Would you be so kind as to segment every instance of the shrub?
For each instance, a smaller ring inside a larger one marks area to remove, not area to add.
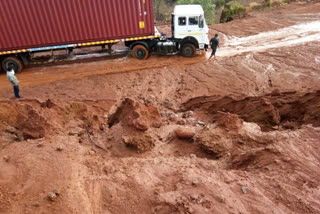
[[[239,3],[234,1],[232,1],[227,4],[222,12],[221,18],[220,22],[227,22],[232,20],[236,17],[237,18],[242,18],[246,15],[246,11],[247,12],[245,7]]]
[[[248,7],[248,10],[251,10],[249,11],[254,10],[262,10],[266,7],[265,4],[261,3],[253,2],[251,2]]]
[[[225,5],[226,1],[224,0],[217,0],[216,5],[217,7],[221,7],[221,6]]]

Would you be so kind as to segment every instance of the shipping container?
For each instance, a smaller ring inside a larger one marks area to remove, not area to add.
[[[0,0],[0,6],[1,10],[0,15],[0,52],[13,51],[28,51],[24,49],[54,46],[95,42],[102,42],[108,40],[116,40],[148,36],[154,36],[154,25],[152,0]]]
[[[172,38],[167,38],[165,34],[160,34],[154,26],[153,5],[151,0],[0,0],[0,63],[3,70],[14,70],[19,73],[24,66],[55,61],[54,49],[67,53],[61,57],[67,57],[74,54],[73,49],[89,46],[100,46],[104,52],[107,44],[110,55],[112,45],[121,41],[127,46],[133,57],[139,59],[147,59],[151,53],[167,55],[181,54],[186,57],[192,57],[199,51],[208,50],[208,27],[205,22],[203,8],[199,5],[180,5],[176,7],[172,15]],[[34,54],[40,52],[45,57],[46,50],[50,52],[48,61],[35,61]]]

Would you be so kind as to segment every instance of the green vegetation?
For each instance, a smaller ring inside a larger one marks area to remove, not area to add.
[[[235,18],[241,18],[246,15],[247,11],[254,10],[263,10],[268,7],[275,7],[279,6],[284,3],[289,3],[293,0],[266,0],[262,2],[260,0],[256,0],[259,2],[254,2],[254,0],[239,0],[237,1],[250,3],[247,8],[238,2],[229,0],[153,0],[155,20],[162,22],[167,22],[171,20],[171,14],[175,5],[178,4],[198,4],[202,5],[203,9],[204,9],[205,13],[206,20],[208,24],[212,24],[220,20],[220,22],[226,22],[234,19]],[[222,14],[220,13],[222,9]]]
[[[243,18],[246,14],[246,8],[242,5],[239,3],[235,1],[232,1],[226,4],[224,9],[222,12],[221,18],[220,22],[227,22],[232,20],[235,18]]]
[[[178,0],[177,3],[178,4],[199,4],[203,7],[205,15],[206,20],[208,24],[212,24],[215,23],[215,10],[216,6],[213,2],[212,0]]]

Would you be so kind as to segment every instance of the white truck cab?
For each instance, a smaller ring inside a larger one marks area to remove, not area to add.
[[[209,44],[208,33],[209,29],[205,21],[203,8],[199,5],[177,5],[174,10],[172,14],[172,24],[171,22],[172,37],[168,39],[165,33],[161,33],[160,37],[157,29],[155,29],[156,38],[149,40],[132,41],[128,41],[124,44],[132,50],[132,57],[139,59],[147,59],[150,53],[160,54],[165,55],[173,55],[180,54],[186,57],[192,57],[196,55],[197,51],[207,50]]]
[[[208,48],[209,40],[208,35],[209,29],[205,21],[203,8],[199,5],[177,5],[174,10],[172,17],[172,34],[173,38],[178,39],[184,39],[187,37],[192,37],[196,39],[199,45],[198,49],[202,50]]]

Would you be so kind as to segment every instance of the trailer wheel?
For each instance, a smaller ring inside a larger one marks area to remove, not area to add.
[[[132,55],[134,58],[142,60],[143,59],[147,59],[149,55],[149,51],[148,50],[145,46],[141,45],[136,45],[132,50]]]
[[[14,68],[12,69],[14,70],[16,74],[17,73],[21,72],[23,68],[23,65],[21,60],[15,57],[9,57],[5,58],[2,62],[2,67],[4,71],[6,71],[10,68]]]
[[[181,52],[184,57],[191,57],[195,56],[196,52],[196,48],[195,45],[194,45],[190,43],[186,43],[188,44],[184,44],[182,47]]]

